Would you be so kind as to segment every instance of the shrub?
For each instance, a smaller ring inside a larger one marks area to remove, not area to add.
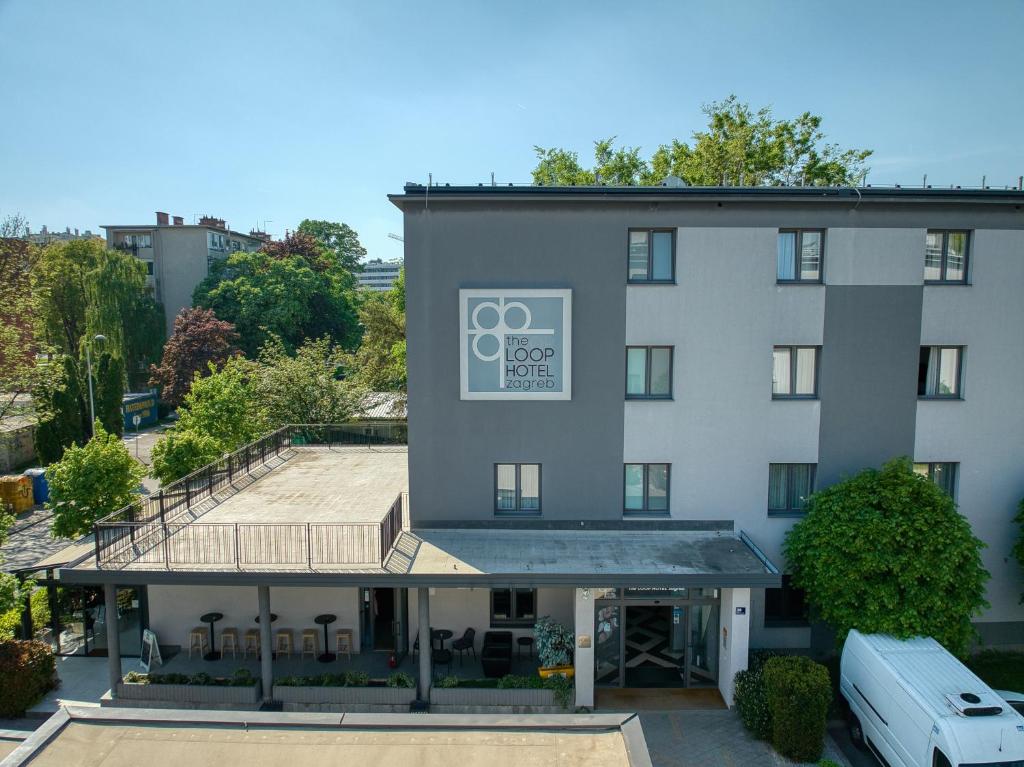
[[[131,671],[124,675],[123,680],[124,683],[141,684],[149,684],[150,680],[148,675],[141,672]]]
[[[446,675],[437,680],[436,687],[443,689],[450,689],[460,687],[460,681],[458,677],[454,675]]]
[[[346,673],[346,686],[351,686],[364,687],[369,685],[370,681],[370,677],[368,673],[360,671],[351,671]]]
[[[734,680],[734,704],[745,727],[759,740],[768,740],[771,736],[771,717],[764,684],[763,669],[765,662],[777,654],[770,651],[755,651],[750,654],[747,669],[736,673]]]
[[[497,680],[497,689],[549,689],[554,692],[556,701],[564,708],[568,708],[573,702],[574,683],[572,679],[562,675],[557,675],[546,678],[535,676],[506,675]]]
[[[403,672],[394,672],[387,677],[386,686],[394,688],[416,688],[416,681],[411,675]]]
[[[998,689],[1018,691],[1024,689],[1024,652],[1014,651],[985,650],[968,659],[965,664],[989,686]]]
[[[548,616],[543,616],[536,624],[534,628],[538,656],[542,667],[551,667],[569,665],[572,661],[574,646],[574,634],[564,626]]]
[[[230,686],[241,687],[248,687],[255,686],[257,680],[252,674],[250,670],[246,668],[238,668],[232,675],[228,682]]]
[[[7,718],[23,716],[26,710],[40,700],[45,693],[57,687],[58,683],[54,658],[50,648],[45,642],[33,641],[11,641],[0,643],[0,717]]]
[[[781,656],[767,660],[763,669],[764,684],[771,718],[772,746],[783,756],[796,761],[813,762],[820,758],[823,750],[827,710],[832,697],[830,681],[826,667],[802,656]]]

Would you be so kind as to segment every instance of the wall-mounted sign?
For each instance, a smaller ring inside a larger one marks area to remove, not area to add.
[[[460,294],[460,372],[461,400],[571,400],[571,289],[461,289]]]

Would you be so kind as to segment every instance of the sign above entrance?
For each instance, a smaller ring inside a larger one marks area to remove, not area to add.
[[[460,294],[460,392],[462,400],[571,400],[571,289],[461,289]]]

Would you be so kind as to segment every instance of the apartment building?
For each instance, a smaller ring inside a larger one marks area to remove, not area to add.
[[[392,288],[400,273],[403,265],[402,260],[383,261],[379,259],[372,259],[362,264],[362,271],[356,275],[358,286],[376,291],[387,291]]]
[[[210,265],[216,260],[226,258],[232,251],[256,251],[270,238],[265,233],[256,231],[246,234],[231,230],[223,219],[210,216],[201,216],[196,224],[185,224],[183,217],[157,211],[155,225],[104,225],[108,247],[126,249],[145,263],[147,270],[147,283],[154,291],[154,296],[164,305],[167,333],[172,332],[174,319],[181,309],[191,306],[193,290],[209,273]]]

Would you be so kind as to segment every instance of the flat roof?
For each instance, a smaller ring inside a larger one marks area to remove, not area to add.
[[[29,762],[40,767],[89,767],[101,763],[108,767],[181,767],[222,767],[239,763],[255,767],[332,767],[337,764],[381,765],[414,764],[426,767],[448,767],[454,764],[487,764],[492,767],[557,764],[567,767],[649,767],[651,761],[639,720],[633,715],[518,715],[514,717],[473,715],[299,714],[134,709],[128,710],[71,708],[55,714],[8,757],[5,765],[19,767]]]

